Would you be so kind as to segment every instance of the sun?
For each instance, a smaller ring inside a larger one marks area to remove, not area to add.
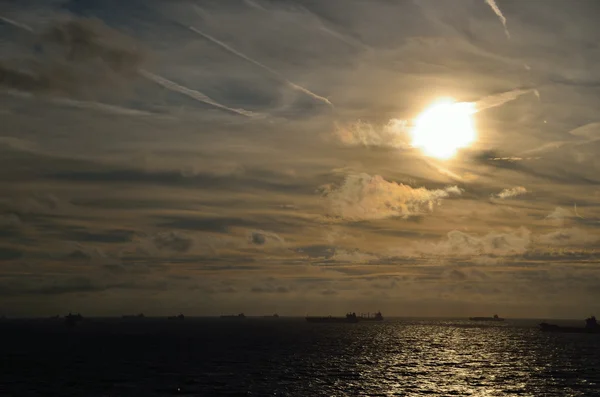
[[[411,146],[421,149],[425,155],[442,159],[447,159],[455,155],[458,150],[468,146],[476,140],[476,134],[472,116],[475,112],[475,104],[466,102],[457,102],[451,98],[443,98],[438,100],[420,114],[414,121],[414,125],[411,132],[412,138]]]

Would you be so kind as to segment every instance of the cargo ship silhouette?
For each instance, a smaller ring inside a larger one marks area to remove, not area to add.
[[[504,318],[499,317],[496,313],[493,317],[470,317],[469,320],[474,321],[504,321]]]
[[[370,314],[366,316],[358,316],[353,312],[351,313],[347,313],[345,317],[321,316],[322,317],[314,316],[308,316],[305,318],[307,322],[316,323],[351,323],[366,322],[383,321],[384,319],[381,312],[377,312],[374,316],[370,316]]]

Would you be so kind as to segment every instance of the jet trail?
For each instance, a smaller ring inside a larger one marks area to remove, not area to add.
[[[180,85],[174,82],[145,70],[142,69],[138,71],[143,77],[163,87],[172,91],[178,92],[191,98],[210,105],[220,109],[229,111],[248,117],[256,117],[261,115],[256,113],[242,109],[231,108],[221,104],[204,94],[200,92]]]
[[[486,3],[491,7],[494,12],[498,17],[503,25],[506,36],[510,39],[510,34],[507,28],[507,21],[500,9],[497,5],[495,1],[496,0],[485,0]]]
[[[292,88],[301,92],[315,99],[325,103],[333,107],[333,105],[327,98],[320,96],[305,88],[288,80],[278,72],[263,64],[249,57],[221,41],[191,26],[187,26],[190,30],[198,34],[204,38],[221,47],[231,53],[263,69],[275,76],[280,80]]]
[[[536,89],[518,89],[510,91],[485,97],[475,102],[477,112],[485,110],[491,108],[499,106],[516,99],[521,96],[530,93],[534,93],[539,99],[539,94]]]
[[[13,26],[27,31],[31,33],[35,32],[34,31],[32,28],[27,25],[18,22],[8,18],[0,15],[0,20],[5,22]]]

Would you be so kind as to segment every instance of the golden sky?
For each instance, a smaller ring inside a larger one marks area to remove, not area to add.
[[[302,315],[376,311],[391,315],[490,315],[496,312],[506,317],[582,317],[599,310],[599,230],[600,121],[597,114],[600,75],[596,0],[567,2],[501,0],[327,1],[127,1],[14,2],[0,7],[0,315],[48,315],[76,310],[93,315],[120,315],[126,313],[210,315],[229,313]]]

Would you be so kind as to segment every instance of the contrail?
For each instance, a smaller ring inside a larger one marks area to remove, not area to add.
[[[496,0],[485,0],[485,1],[492,9],[499,18],[501,22],[503,25],[506,36],[510,39],[510,34],[507,28],[507,21],[500,9],[497,5],[495,1]]]
[[[100,102],[75,100],[67,98],[57,97],[35,96],[31,93],[13,90],[4,90],[3,93],[17,97],[31,99],[45,100],[51,103],[59,105],[65,105],[77,108],[95,110],[118,115],[131,116],[161,116],[161,115],[150,112],[119,106],[112,105]]]
[[[88,109],[113,114],[127,116],[162,116],[162,115],[150,112],[120,106],[112,105],[100,102],[76,100],[62,97],[40,96],[34,96],[32,93],[15,90],[2,90],[1,93],[21,98],[42,100],[59,105],[64,105],[82,109]]]
[[[210,105],[220,109],[229,111],[248,117],[256,117],[260,116],[259,114],[241,109],[231,108],[221,104],[204,94],[200,92],[180,85],[174,82],[145,70],[139,70],[140,75],[161,86],[172,91],[178,92],[191,98]]]
[[[213,43],[218,45],[229,52],[261,68],[267,71],[292,88],[305,94],[315,99],[325,103],[331,106],[334,106],[327,98],[320,96],[305,88],[288,80],[278,72],[263,64],[249,57],[221,41],[191,26],[187,26],[190,30],[200,35],[207,40],[211,41]]]
[[[34,31],[32,28],[27,25],[18,22],[8,18],[0,15],[0,20],[5,22],[13,26],[27,31],[31,33],[35,32]]]
[[[539,99],[539,92],[535,89],[518,89],[510,91],[485,97],[474,103],[478,112],[491,108],[499,106],[516,99],[521,96],[530,93],[534,93]]]

